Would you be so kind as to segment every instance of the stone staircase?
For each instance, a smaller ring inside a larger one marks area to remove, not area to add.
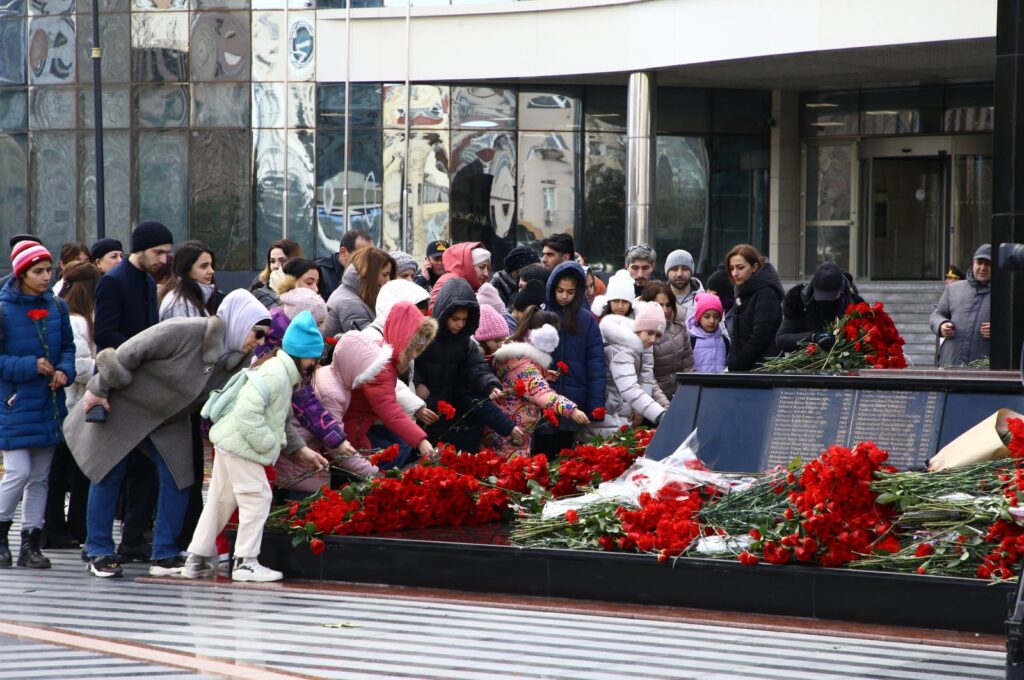
[[[944,285],[941,281],[859,281],[857,286],[863,299],[869,303],[881,300],[906,342],[904,349],[909,366],[920,368],[930,368],[934,366],[936,336],[931,331],[929,325],[930,314],[943,293]],[[797,282],[785,282],[783,287],[787,290]]]

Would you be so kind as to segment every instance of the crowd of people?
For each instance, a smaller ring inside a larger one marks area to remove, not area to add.
[[[483,243],[432,241],[421,263],[405,252],[379,250],[362,231],[344,233],[337,253],[312,261],[288,238],[272,243],[252,286],[225,294],[216,286],[216,253],[198,240],[174,246],[171,231],[156,221],[136,226],[127,250],[115,239],[62,245],[57,262],[33,235],[11,238],[12,273],[0,289],[0,378],[5,406],[0,413],[4,474],[0,484],[0,567],[15,564],[7,536],[20,503],[23,518],[18,567],[49,568],[43,549],[79,548],[92,575],[119,576],[126,561],[149,561],[151,574],[200,578],[221,569],[239,581],[273,581],[282,575],[258,563],[263,525],[273,503],[421,460],[434,460],[441,441],[472,453],[485,446],[506,455],[534,452],[555,455],[579,440],[630,425],[657,425],[665,415],[680,372],[749,371],[772,356],[810,342],[828,343],[828,325],[859,297],[853,278],[828,261],[807,282],[785,291],[774,266],[751,244],[738,244],[702,283],[688,251],[675,249],[661,262],[648,244],[630,246],[620,269],[605,280],[589,267],[568,233],[551,235],[536,248],[517,245],[497,264]],[[990,251],[983,246],[965,280],[948,287],[931,320],[951,361],[969,361],[987,345]],[[213,471],[205,504],[202,494],[206,441],[212,445]],[[396,446],[399,455],[377,467],[369,453]],[[222,529],[238,513],[234,556]],[[121,519],[120,543],[115,545],[113,527]]]

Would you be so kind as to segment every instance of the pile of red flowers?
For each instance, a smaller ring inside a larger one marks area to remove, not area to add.
[[[647,552],[657,551],[660,560],[664,561],[673,556],[681,555],[702,532],[704,528],[697,522],[697,515],[708,494],[702,489],[686,490],[675,481],[662,487],[656,495],[641,494],[639,509],[620,507],[616,510],[624,535],[615,543],[601,541],[600,545],[606,549],[617,547],[621,549],[635,548]]]

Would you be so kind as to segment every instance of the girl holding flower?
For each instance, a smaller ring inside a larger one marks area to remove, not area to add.
[[[49,568],[51,563],[39,551],[46,501],[48,476],[55,446],[62,440],[62,422],[66,414],[64,387],[75,379],[75,344],[68,314],[62,302],[56,300],[50,289],[52,258],[47,249],[37,242],[23,241],[12,250],[13,275],[0,291],[4,328],[0,358],[0,446],[6,472],[0,480],[0,566],[12,566],[12,558],[7,537],[18,503],[22,501],[23,525],[18,565],[31,568]]]

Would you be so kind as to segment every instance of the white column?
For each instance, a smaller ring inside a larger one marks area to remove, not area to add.
[[[657,83],[655,74],[648,72],[634,72],[629,77],[627,100],[627,150],[626,173],[627,194],[626,219],[626,247],[642,243],[653,244],[654,230],[654,188],[656,149],[656,97]]]

